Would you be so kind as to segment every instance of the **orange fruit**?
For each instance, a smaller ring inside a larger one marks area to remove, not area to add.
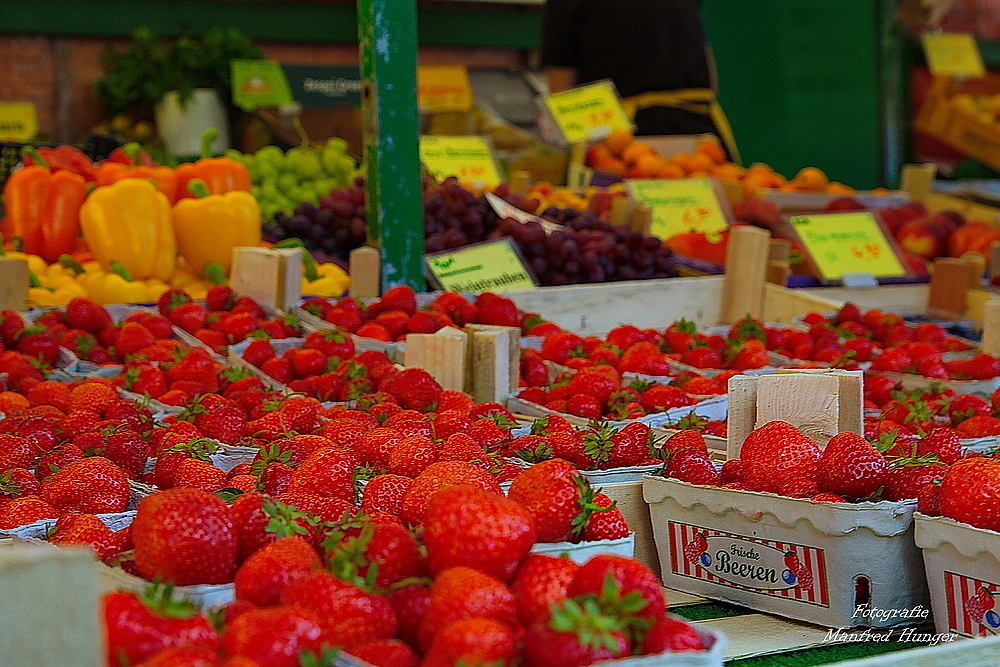
[[[627,130],[613,130],[606,138],[604,143],[611,155],[615,157],[621,157],[623,152],[627,146],[633,142],[634,138],[631,132]]]
[[[744,170],[736,164],[726,162],[715,167],[712,172],[715,177],[724,180],[740,180],[744,174]]]
[[[691,157],[691,171],[701,171],[710,173],[715,168],[716,164],[711,157],[704,153],[700,152],[696,152]]]
[[[613,157],[608,147],[602,144],[597,144],[588,149],[585,158],[585,164],[592,167],[599,162]]]
[[[676,154],[670,158],[669,162],[670,162],[678,166],[686,174],[694,169],[692,162],[693,156],[686,154]]]
[[[665,159],[658,155],[652,153],[640,156],[636,163],[635,167],[647,177],[652,177],[662,169],[668,163]]]
[[[594,168],[603,171],[620,176],[625,172],[626,167],[625,163],[618,159],[614,158],[609,158],[594,165]]]
[[[826,192],[832,194],[851,194],[855,192],[855,189],[840,182],[830,182],[826,188]]]
[[[805,167],[800,170],[791,182],[798,188],[803,190],[818,191],[824,190],[828,186],[828,181],[827,177],[823,171],[814,167]]]
[[[684,178],[685,173],[684,169],[674,162],[664,161],[659,170],[653,175],[657,178],[666,179],[677,179]]]
[[[712,176],[712,174],[709,170],[697,169],[688,173],[687,178],[706,178]]]
[[[721,145],[715,141],[704,141],[699,143],[695,152],[708,156],[716,165],[720,165],[726,162],[726,157],[725,152]]]
[[[623,150],[621,154],[621,158],[626,164],[633,165],[637,164],[640,157],[649,154],[655,155],[654,149],[648,144],[638,141],[634,141]]]

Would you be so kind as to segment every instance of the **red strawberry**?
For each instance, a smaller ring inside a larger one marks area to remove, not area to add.
[[[591,599],[580,602],[575,599],[568,599],[553,605],[551,618],[535,622],[526,629],[523,654],[525,667],[573,667],[620,658],[629,654],[631,646],[619,623],[612,614],[603,612]]]
[[[89,299],[81,297],[74,297],[67,305],[65,309],[67,322],[70,327],[94,334],[106,326],[111,325],[113,321],[109,313],[101,306]]]
[[[384,589],[406,579],[423,575],[426,569],[421,549],[413,535],[399,523],[394,524],[364,520],[351,520],[334,529],[324,544],[329,565],[336,572],[354,572],[364,581],[372,581],[375,586]]]
[[[287,537],[268,544],[249,557],[236,572],[234,580],[235,596],[237,600],[245,600],[259,607],[276,606],[279,602],[280,594],[288,584],[310,572],[321,568],[322,562],[313,547],[305,541],[297,537]]]
[[[858,434],[843,431],[830,439],[819,460],[817,480],[821,490],[841,495],[859,498],[869,496],[884,484],[888,470],[886,460],[879,451]]]
[[[62,467],[43,487],[40,494],[41,498],[59,510],[65,512],[72,511],[95,514],[120,512],[126,509],[130,493],[127,475],[123,470],[106,458],[95,456],[71,462]]]
[[[579,565],[568,558],[562,557],[558,558],[541,554],[529,554],[521,563],[511,583],[511,588],[514,592],[519,620],[526,626],[538,620],[548,619],[550,606],[564,599],[570,583],[579,569]]]
[[[614,540],[627,537],[631,532],[624,518],[614,502],[609,497],[602,493],[596,493],[593,504],[602,509],[590,515],[586,522],[582,536],[582,541]]]
[[[962,460],[954,463],[942,477],[940,493],[940,511],[941,515],[981,528],[992,530],[1000,529],[1000,512],[997,508],[997,500],[1000,496],[1000,464],[993,459],[977,457]]]
[[[918,457],[930,454],[936,454],[939,460],[947,464],[951,464],[961,458],[962,454],[961,442],[957,432],[948,426],[935,426],[925,436],[918,441],[916,453]]]
[[[323,570],[309,573],[287,585],[281,595],[281,604],[305,609],[316,614],[323,629],[323,639],[331,645],[349,645],[366,641],[391,638],[396,633],[396,620],[392,607],[386,598],[366,591],[356,585],[344,582]]]
[[[138,664],[162,651],[171,647],[186,647],[214,649],[218,635],[206,618],[198,614],[196,608],[190,603],[171,599],[170,587],[151,586],[142,596],[126,591],[117,591],[105,594],[102,599],[102,616],[106,633],[108,663],[110,667],[124,667]]]
[[[103,523],[99,518],[92,514],[77,514],[65,514],[56,522],[55,531],[47,540],[53,544],[85,546],[91,549],[99,559],[105,561],[117,555],[120,549],[114,532]]]
[[[418,667],[420,663],[420,658],[409,644],[399,639],[389,639],[385,640],[377,640],[353,645],[346,653],[369,664],[385,667]]]
[[[907,459],[901,458],[893,460],[890,465],[884,487],[883,496],[886,500],[897,501],[916,498],[921,490],[925,485],[943,477],[949,468],[946,464],[938,462],[936,458],[930,459],[926,458]]]
[[[620,597],[625,598],[635,591],[647,603],[635,613],[644,618],[653,619],[661,617],[665,614],[666,606],[663,590],[656,575],[638,560],[611,554],[600,554],[594,556],[581,566],[570,585],[567,592],[568,596],[575,597],[592,594],[600,597],[607,578],[614,578]]]
[[[938,483],[932,482],[923,486],[917,496],[917,511],[929,516],[941,516],[940,501],[941,486]]]
[[[558,542],[570,540],[574,531],[574,522],[581,513],[580,501],[582,496],[581,488],[589,487],[582,475],[573,465],[563,459],[553,459],[531,466],[514,480],[508,492],[510,498],[524,505],[535,521],[536,534],[538,542]]]
[[[517,644],[515,635],[510,627],[496,620],[485,618],[464,618],[453,622],[442,628],[436,635],[427,652],[421,665],[425,667],[451,667],[455,665],[509,665],[517,658]]]
[[[236,564],[236,539],[229,511],[224,502],[213,494],[198,489],[178,488],[159,492],[143,499],[139,504],[133,524],[133,538],[135,545],[135,562],[143,576],[151,580],[158,578],[179,585],[226,583],[232,580]]]
[[[232,288],[226,285],[216,285],[209,289],[206,294],[206,307],[211,311],[225,311],[231,309],[235,303],[236,296]]]
[[[460,485],[443,488],[431,497],[424,516],[424,542],[427,549],[429,566],[432,574],[459,565],[474,568],[503,580],[509,579],[521,560],[535,542],[535,532],[533,518],[522,505],[499,494],[484,491],[470,486]]]
[[[513,593],[504,583],[493,577],[468,567],[458,566],[441,571],[435,578],[430,590],[430,598],[419,629],[418,642],[421,648],[430,648],[436,635],[454,621],[470,618],[490,618],[512,628],[516,620],[516,607]]]
[[[45,519],[57,519],[62,513],[48,503],[36,496],[24,496],[0,504],[0,529],[7,530]]]
[[[675,617],[666,617],[655,621],[653,627],[648,630],[643,638],[639,651],[643,656],[668,652],[703,651],[707,648],[692,624]]]
[[[135,322],[127,322],[122,328],[115,342],[115,350],[119,358],[124,359],[128,356],[136,353],[156,343],[156,337],[144,326]]]
[[[222,650],[230,657],[226,664],[230,664],[238,657],[246,658],[256,665],[271,667],[299,667],[300,663],[300,654],[311,653],[315,656],[323,652],[326,638],[321,620],[317,615],[309,610],[287,606],[278,606],[262,609],[252,609],[241,614],[227,626],[221,637]]]
[[[183,487],[200,489],[212,493],[219,491],[227,485],[227,478],[226,473],[216,467],[213,463],[192,458],[186,458],[180,462],[175,473],[174,486],[178,488]]]
[[[746,480],[754,489],[778,493],[787,493],[786,487],[801,481],[815,481],[821,452],[816,444],[792,426],[781,422],[771,422],[758,429],[764,432],[757,438],[751,438],[752,432],[746,440],[741,451],[741,457],[744,462]]]
[[[376,511],[385,512],[399,517],[402,511],[403,498],[413,482],[412,478],[399,475],[383,474],[374,477],[365,485],[361,505],[362,511],[369,514]]]
[[[441,385],[423,369],[413,368],[408,368],[383,378],[378,389],[394,396],[403,408],[421,411],[427,411],[435,405],[442,391]]]
[[[687,446],[671,452],[661,475],[694,484],[719,485],[720,475],[718,470],[705,452],[695,447]]]

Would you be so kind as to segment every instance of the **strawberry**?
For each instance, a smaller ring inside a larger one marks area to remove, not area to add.
[[[331,569],[341,576],[350,575],[357,578],[357,583],[370,582],[381,590],[404,580],[425,574],[425,563],[421,549],[413,535],[399,523],[388,523],[354,519],[343,522],[332,530],[325,541],[324,546]]]
[[[200,489],[212,493],[219,491],[227,485],[227,477],[225,473],[210,462],[192,458],[186,458],[179,463],[174,478],[174,487],[184,487]]]
[[[322,563],[318,555],[311,545],[297,537],[286,537],[275,541],[263,547],[251,555],[237,570],[234,579],[235,596],[237,600],[245,600],[259,607],[274,606],[278,604],[281,593],[288,584],[310,572],[322,568]]]
[[[41,327],[36,325],[21,331],[18,335],[15,349],[22,354],[45,365],[50,367],[54,365],[58,359],[59,353],[59,341],[56,335]]]
[[[387,640],[379,640],[357,644],[349,648],[348,654],[364,662],[374,665],[378,664],[382,667],[418,667],[421,659],[407,643],[399,639],[389,639]]]
[[[74,329],[78,329],[90,333],[96,333],[106,326],[112,324],[112,319],[109,313],[102,307],[90,299],[75,296],[67,305],[65,309],[66,319],[69,326]]]
[[[532,516],[522,505],[501,495],[462,485],[443,488],[430,498],[424,516],[424,542],[427,549],[429,568],[433,574],[455,566],[469,566],[503,580],[508,580],[536,540]]]
[[[941,485],[935,482],[931,482],[923,486],[918,493],[917,498],[917,511],[929,516],[941,516],[940,501]]]
[[[451,667],[455,665],[511,665],[517,656],[517,643],[514,633],[509,626],[494,619],[476,617],[457,620],[443,627],[435,636],[421,664],[424,667]]]
[[[525,667],[573,667],[620,658],[629,655],[631,646],[619,622],[613,615],[602,611],[594,599],[586,599],[581,602],[574,599],[567,599],[553,605],[550,618],[536,621],[525,630],[523,656]]]
[[[357,464],[357,460],[335,449],[319,449],[307,458],[292,474],[288,488],[290,492],[307,493],[344,500],[349,503],[355,502],[354,469]]]
[[[146,365],[138,367],[128,367],[121,377],[123,388],[137,394],[157,398],[166,392],[168,388],[165,374],[157,366]]]
[[[36,496],[24,496],[0,504],[0,529],[8,530],[45,519],[57,519],[62,513],[47,502]]]
[[[301,608],[316,614],[323,629],[323,639],[331,645],[350,645],[356,643],[394,637],[396,630],[396,619],[392,607],[386,598],[366,591],[357,585],[345,582],[324,571],[316,571],[307,574],[287,585],[280,595],[281,604]]]
[[[387,464],[388,471],[394,474],[402,475],[415,478],[429,466],[436,461],[439,453],[439,445],[424,436],[412,436],[402,439],[390,454]]]
[[[212,287],[207,291],[205,299],[208,310],[213,311],[225,311],[230,309],[235,304],[236,296],[232,288],[227,285],[217,285]]]
[[[40,497],[57,509],[64,512],[72,511],[95,514],[121,512],[126,509],[130,494],[127,474],[123,470],[106,458],[95,456],[71,462],[63,467],[48,480],[41,490]]]
[[[443,570],[436,576],[430,590],[430,597],[418,631],[418,643],[420,648],[428,649],[439,632],[455,621],[471,618],[485,618],[495,620],[510,628],[515,624],[517,612],[513,593],[502,581],[469,567],[458,566]]]
[[[14,498],[32,495],[37,495],[40,488],[38,479],[34,476],[32,472],[24,468],[11,468],[0,475],[0,497],[10,498]]]
[[[677,451],[683,447],[693,447],[707,455],[708,451],[706,442],[703,436],[700,432],[688,429],[684,429],[677,432],[666,439],[663,444],[663,454]]]
[[[522,504],[534,518],[537,538],[538,542],[556,542],[567,541],[572,537],[574,521],[580,513],[580,484],[577,480],[583,476],[571,463],[562,459],[553,459],[533,465],[515,479],[507,493],[510,498]]]
[[[989,416],[975,416],[961,422],[956,428],[960,438],[976,438],[989,436],[1000,435],[1000,418]]]
[[[26,324],[23,318],[14,310],[4,310],[0,311],[0,340],[7,349],[13,349],[18,333],[26,328]]]
[[[93,514],[74,514],[63,514],[56,523],[55,532],[47,538],[50,543],[61,545],[72,545],[89,547],[100,560],[107,561],[118,554],[119,550],[115,533]]]
[[[770,422],[759,429],[755,429],[746,440],[741,451],[741,457],[744,462],[747,483],[754,489],[782,494],[786,492],[784,487],[802,480],[815,481],[821,452],[817,445],[791,425],[783,422]],[[752,437],[757,431],[761,431],[757,438]]]
[[[213,494],[194,488],[177,488],[159,492],[140,500],[132,526],[136,565],[144,577],[151,580],[158,578],[179,585],[187,585],[231,582],[236,565],[236,539],[229,511],[224,502]]]
[[[596,493],[593,503],[603,511],[596,511],[587,519],[582,536],[583,541],[613,540],[628,537],[630,530],[624,518],[614,502],[606,495],[602,493]]]
[[[573,394],[567,401],[565,412],[588,419],[600,419],[602,416],[602,407],[600,402],[592,396],[584,394]]]
[[[640,402],[645,409],[650,412],[659,412],[694,404],[695,400],[682,390],[673,386],[654,383],[649,385],[640,391]]]
[[[540,554],[529,554],[522,562],[510,584],[515,596],[518,618],[525,627],[537,620],[548,619],[550,606],[564,599],[569,585],[579,568],[578,564],[566,557],[556,557]]]
[[[624,611],[629,606],[630,595],[637,594],[646,603],[631,612],[645,619],[655,619],[663,616],[666,612],[666,604],[662,587],[656,575],[646,566],[634,559],[612,554],[600,554],[594,556],[581,566],[567,590],[567,595],[573,597],[585,595],[594,595],[600,597],[604,606],[615,601],[604,599],[608,597],[604,591],[607,579],[613,579],[617,587],[619,612]]]
[[[940,489],[940,511],[941,515],[981,528],[994,531],[1000,528],[1000,514],[997,509],[997,500],[1000,495],[1000,465],[993,459],[977,457],[962,460],[952,465],[942,477]]]
[[[718,470],[707,454],[695,447],[688,446],[675,450],[670,453],[665,466],[659,474],[694,484],[712,485],[717,486],[720,482],[720,475]]]
[[[935,426],[922,438],[917,443],[916,456],[924,456],[930,454],[936,454],[937,458],[944,463],[949,464],[953,463],[962,457],[962,447],[957,431],[947,426]]]
[[[14,468],[34,468],[33,463],[36,457],[42,453],[34,443],[27,438],[6,433],[0,433],[0,472],[5,472]]]
[[[934,457],[922,458],[898,458],[892,461],[889,468],[883,491],[883,496],[886,500],[898,501],[916,498],[921,490],[925,485],[943,477],[949,468],[946,464],[941,463]]]
[[[576,334],[569,332],[561,332],[549,336],[544,339],[541,350],[541,355],[546,359],[563,365],[571,356],[582,354],[582,338]]]
[[[164,650],[173,647],[182,647],[214,649],[217,639],[216,631],[191,603],[172,599],[170,586],[152,585],[141,595],[128,591],[115,591],[104,595],[101,600],[103,622],[106,632],[108,663],[109,667],[124,667],[138,664]]]
[[[224,652],[231,657],[227,664],[237,657],[249,659],[255,665],[265,665],[269,667],[300,667],[300,655],[312,653],[314,657],[322,652],[327,643],[321,618],[309,610],[285,606],[276,606],[262,609],[252,609],[241,614],[228,624],[221,637],[221,645]]]
[[[404,522],[415,526],[423,523],[428,503],[437,492],[447,486],[460,484],[474,486],[486,491],[499,494],[501,490],[495,478],[479,466],[465,461],[434,462],[418,475],[408,487],[402,499],[399,516]]]
[[[128,322],[123,325],[119,334],[115,342],[115,351],[119,358],[124,359],[130,355],[135,354],[148,347],[156,343],[156,337],[144,326],[135,322]]]
[[[625,372],[632,372],[650,375],[670,375],[670,368],[663,354],[654,343],[646,341],[642,341],[625,350],[618,365],[618,370]]]
[[[819,460],[817,471],[817,480],[821,490],[845,496],[860,498],[868,496],[882,486],[886,478],[888,470],[886,460],[879,451],[858,434],[845,431],[836,435],[829,440]]]
[[[145,470],[149,455],[148,446],[139,434],[125,427],[101,428],[100,435],[100,444],[95,448],[85,448],[84,453],[88,455],[99,454],[125,470],[131,478],[136,479],[140,478]],[[74,444],[80,445],[79,438],[74,440]]]
[[[659,654],[667,652],[703,651],[707,648],[695,629],[693,625],[675,617],[658,618],[642,639],[638,652],[643,655]]]
[[[379,385],[379,390],[394,396],[403,408],[423,411],[433,409],[442,391],[441,385],[425,370],[417,368],[408,368],[385,377]]]
[[[399,475],[383,474],[374,477],[365,485],[361,505],[362,511],[369,514],[376,511],[385,512],[399,517],[402,511],[403,498],[413,482],[411,478]]]
[[[724,485],[735,482],[745,482],[745,473],[743,461],[740,459],[731,459],[723,463],[720,473],[721,478],[720,482]]]
[[[681,362],[700,369],[712,369],[723,367],[722,357],[717,351],[706,345],[700,345],[683,352],[680,359]]]
[[[402,311],[408,315],[411,315],[416,312],[416,297],[414,289],[407,285],[396,285],[388,289],[383,293],[378,301],[369,306],[369,313],[376,314],[396,310]]]
[[[274,347],[268,340],[256,339],[251,341],[243,352],[243,360],[256,367],[263,367],[264,363],[271,359],[275,358],[276,354]]]

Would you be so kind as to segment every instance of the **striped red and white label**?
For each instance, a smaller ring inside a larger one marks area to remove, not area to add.
[[[824,550],[818,548],[733,534],[672,521],[668,523],[671,570],[673,574],[825,607],[829,607],[829,594]]]
[[[975,579],[951,572],[945,570],[944,575],[945,590],[948,607],[949,631],[968,637],[982,637],[1000,634],[1000,604],[997,604],[996,597],[1000,592],[1000,585]]]

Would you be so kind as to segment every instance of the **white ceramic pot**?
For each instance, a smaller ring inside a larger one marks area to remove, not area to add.
[[[178,102],[178,93],[174,91],[168,92],[155,108],[155,117],[158,133],[170,151],[176,156],[198,156],[201,152],[202,137],[205,130],[211,128],[218,130],[218,136],[211,146],[213,154],[218,154],[230,148],[230,141],[227,114],[216,90],[210,89],[195,89],[192,97],[182,109]]]

